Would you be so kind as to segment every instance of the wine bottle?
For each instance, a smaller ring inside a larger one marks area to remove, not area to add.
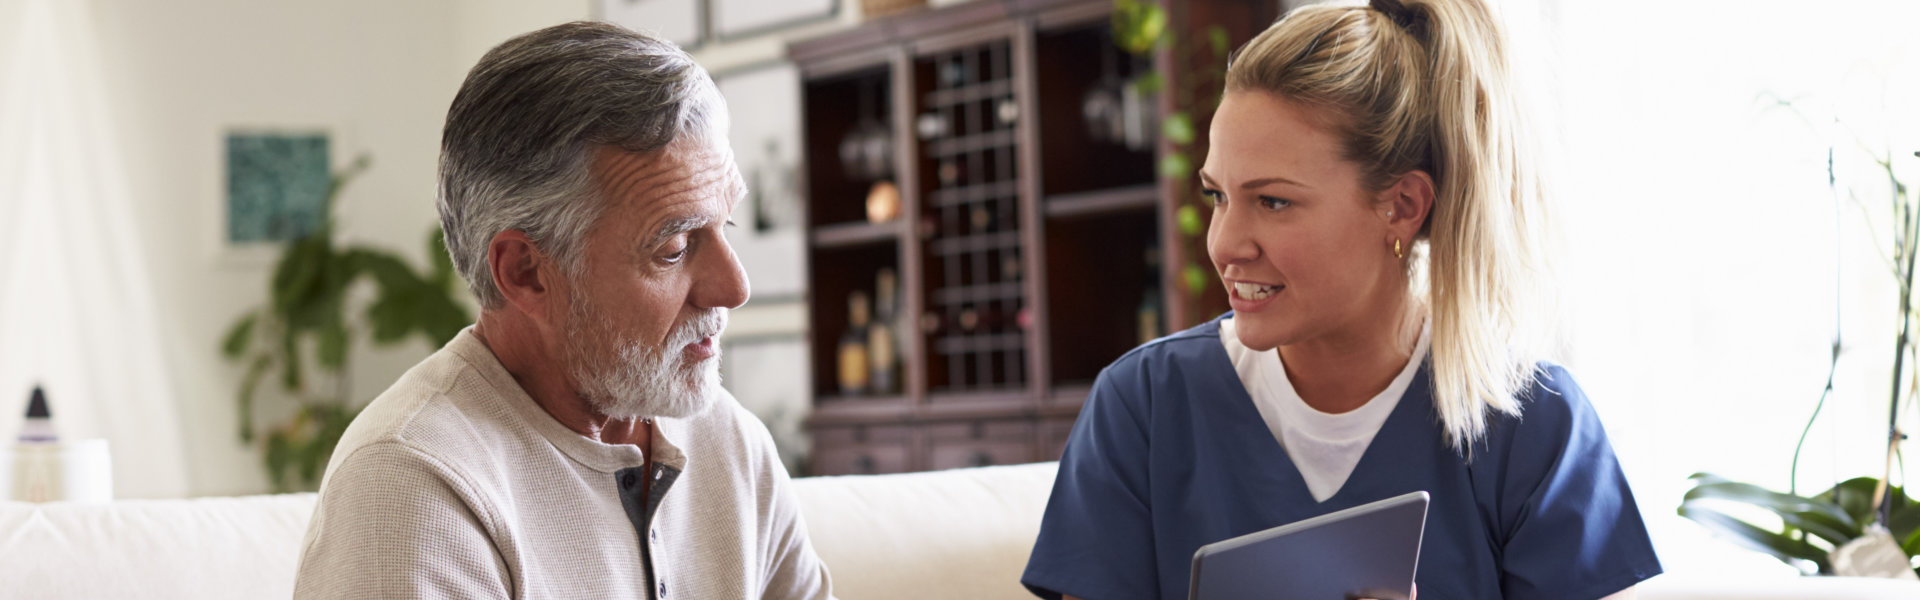
[[[896,391],[899,355],[895,323],[898,310],[896,303],[896,276],[891,268],[882,268],[877,272],[876,279],[874,318],[868,330],[867,341],[871,390],[876,394],[890,394]]]
[[[867,344],[867,331],[869,323],[869,313],[868,298],[864,292],[854,290],[849,297],[849,325],[841,337],[838,348],[838,382],[840,392],[844,395],[858,395],[870,388],[869,351]]]

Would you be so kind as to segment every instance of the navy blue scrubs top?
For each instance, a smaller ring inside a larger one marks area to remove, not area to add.
[[[1431,399],[1428,359],[1343,486],[1325,502],[1315,501],[1293,463],[1257,411],[1221,345],[1218,319],[1134,349],[1101,373],[1071,433],[1023,584],[1044,599],[1068,594],[1089,600],[1182,599],[1187,597],[1192,554],[1202,545],[1413,491],[1429,491],[1431,500],[1416,576],[1419,599],[1590,599],[1604,597],[1660,573],[1661,567],[1605,432],[1584,394],[1564,368],[1546,364],[1535,385],[1521,396],[1522,418],[1494,415],[1470,462],[1445,443]]]

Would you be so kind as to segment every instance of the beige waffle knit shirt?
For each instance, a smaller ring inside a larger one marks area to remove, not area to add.
[[[764,426],[722,389],[707,412],[691,419],[657,419],[651,465],[634,445],[607,445],[577,434],[553,419],[523,390],[470,328],[409,372],[365,409],[349,428],[330,461],[306,538],[296,583],[295,598],[565,598],[810,599],[831,597],[828,572],[812,549],[785,472]],[[638,494],[637,476],[653,477],[654,510]]]

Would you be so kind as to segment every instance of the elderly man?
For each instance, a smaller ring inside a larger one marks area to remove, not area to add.
[[[748,300],[748,282],[722,231],[745,189],[725,139],[726,110],[709,76],[673,44],[610,25],[579,21],[526,34],[496,47],[470,72],[449,110],[442,145],[439,209],[452,259],[483,307],[477,323],[406,374],[356,418],[331,459],[301,559],[295,595],[301,598],[823,598],[831,596],[827,571],[813,550],[767,430],[718,384],[716,339],[730,309]]]

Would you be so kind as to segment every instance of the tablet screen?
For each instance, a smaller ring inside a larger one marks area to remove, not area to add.
[[[1342,600],[1349,597],[1406,598],[1411,594],[1429,497],[1425,491],[1405,494],[1203,546],[1194,554],[1190,591],[1190,600],[1268,600],[1278,598],[1308,600]]]

